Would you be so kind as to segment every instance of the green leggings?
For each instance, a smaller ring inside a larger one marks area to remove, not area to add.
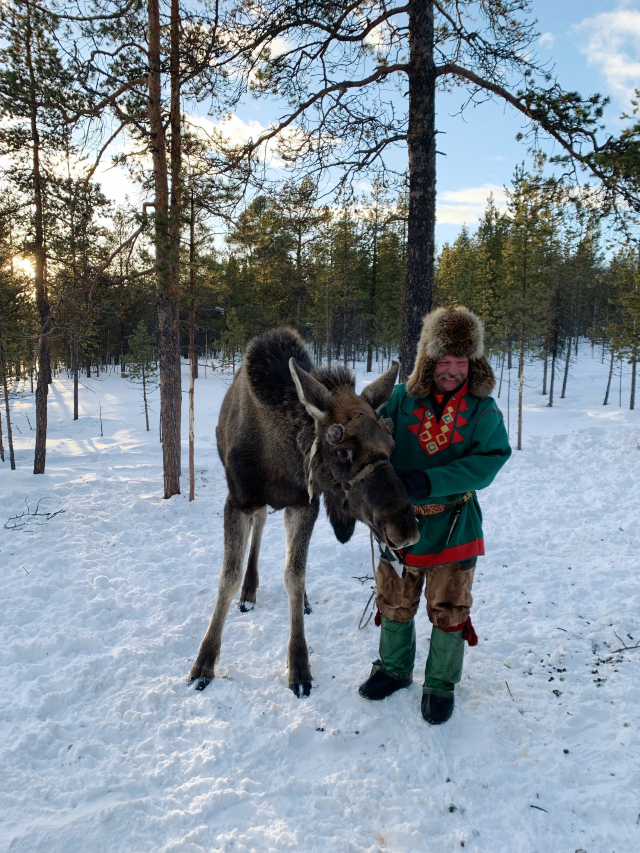
[[[452,632],[444,631],[433,625],[429,653],[425,669],[423,692],[441,695],[451,695],[462,674],[464,651],[464,641],[462,637],[463,630]],[[374,666],[396,678],[403,679],[412,676],[415,661],[416,649],[415,621],[395,622],[381,615],[381,632],[379,648],[379,659],[374,662]]]

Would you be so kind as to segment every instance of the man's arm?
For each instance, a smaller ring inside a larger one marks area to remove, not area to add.
[[[462,457],[446,465],[430,470],[428,476],[430,486],[429,497],[440,497],[482,489],[490,485],[499,471],[512,454],[501,413],[496,409],[490,409],[480,415],[474,430],[469,453]]]

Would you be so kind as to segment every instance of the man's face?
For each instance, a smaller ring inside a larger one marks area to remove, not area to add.
[[[445,355],[437,360],[434,373],[434,381],[439,391],[446,393],[453,391],[464,383],[468,375],[469,361],[468,357],[457,357],[449,355]]]

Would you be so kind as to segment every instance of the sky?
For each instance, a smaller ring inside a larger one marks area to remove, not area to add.
[[[539,57],[554,62],[559,81],[565,89],[576,90],[585,95],[597,92],[611,96],[611,103],[605,114],[608,128],[617,134],[623,125],[619,118],[623,110],[629,111],[635,85],[640,87],[640,0],[534,0],[533,6],[541,34],[538,46]],[[445,153],[438,160],[438,214],[437,237],[440,243],[455,238],[463,223],[474,226],[482,212],[488,192],[493,191],[497,200],[504,200],[502,187],[509,184],[516,164],[528,159],[526,144],[515,141],[516,134],[524,127],[521,118],[510,107],[495,103],[487,103],[465,112],[464,116],[455,115],[462,101],[462,91],[439,98],[437,121],[439,130],[444,131],[438,142],[438,148]]]
[[[565,89],[578,91],[584,95],[599,92],[612,98],[605,117],[608,129],[617,134],[622,126],[620,116],[623,110],[629,110],[635,86],[640,86],[640,0],[534,0],[533,8],[541,35],[537,47],[539,59],[554,64],[559,82]],[[526,144],[517,142],[515,136],[524,127],[521,118],[511,107],[490,102],[458,114],[464,99],[464,89],[439,95],[437,103],[438,150],[442,152],[437,163],[438,220],[436,236],[439,244],[455,239],[463,224],[475,227],[491,192],[499,206],[505,205],[504,186],[509,184],[516,164],[529,160]],[[271,104],[250,100],[239,108],[228,126],[235,136],[254,136],[276,116]],[[102,174],[103,188],[107,195],[120,202],[131,188],[123,174],[114,168]],[[359,187],[364,191],[369,184],[363,180]]]

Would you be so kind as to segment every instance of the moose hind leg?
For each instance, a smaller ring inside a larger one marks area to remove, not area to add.
[[[215,666],[219,657],[222,633],[231,602],[240,584],[242,567],[251,525],[251,517],[232,505],[231,500],[227,497],[224,512],[224,553],[218,588],[218,593],[214,611],[207,631],[201,643],[196,661],[189,674],[189,681],[198,680],[196,690],[203,690],[214,677]]]
[[[289,597],[290,613],[290,637],[288,651],[288,674],[289,686],[297,696],[310,694],[312,679],[304,630],[304,612],[306,565],[309,544],[319,509],[319,502],[315,499],[310,506],[301,508],[286,508],[285,513],[285,523],[287,534],[287,552],[284,579],[284,585]]]
[[[256,602],[256,592],[259,585],[258,563],[262,536],[267,516],[267,507],[265,506],[257,511],[253,517],[251,537],[247,567],[245,573],[239,600],[239,607],[242,612],[247,612],[253,609]]]

